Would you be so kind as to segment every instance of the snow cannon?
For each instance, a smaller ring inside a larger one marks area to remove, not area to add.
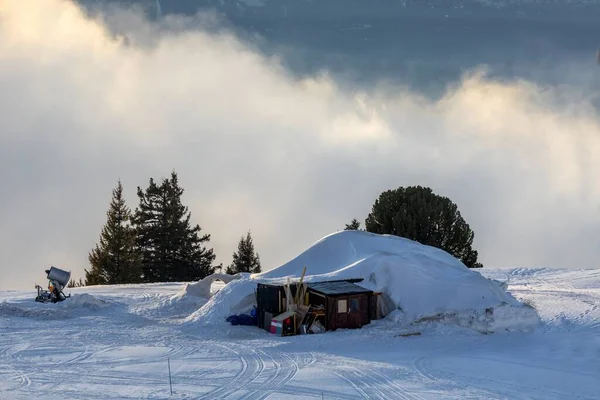
[[[50,302],[54,303],[62,301],[71,296],[70,295],[66,296],[62,290],[67,286],[71,276],[71,272],[62,270],[52,266],[49,270],[45,270],[49,282],[48,285],[48,290],[45,290],[40,286],[36,284],[35,286],[38,292],[35,302]]]
[[[56,268],[52,266],[49,270],[46,270],[48,280],[53,281],[54,281],[60,284],[63,288],[66,287],[70,279],[71,273],[70,271],[66,271]]]

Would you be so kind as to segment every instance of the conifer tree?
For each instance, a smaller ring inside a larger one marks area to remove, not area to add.
[[[173,170],[170,179],[163,179],[159,186],[151,177],[148,188],[144,191],[138,187],[139,206],[136,210],[134,218],[137,235],[137,244],[141,250],[144,282],[190,281],[199,280],[214,272],[216,267],[212,265],[215,258],[213,249],[207,249],[204,243],[210,240],[210,234],[200,234],[201,230],[199,225],[191,226],[191,214],[187,207],[182,204],[181,199],[184,189],[179,186],[177,174]]]
[[[85,270],[86,280],[85,285],[132,283],[139,282],[141,277],[141,266],[139,257],[135,247],[135,234],[130,224],[131,216],[131,211],[126,205],[123,195],[123,189],[120,179],[117,186],[113,191],[112,199],[107,214],[107,221],[101,232],[100,241],[89,254],[88,258],[91,266],[91,270]]]
[[[80,277],[78,281],[73,280],[70,280],[67,286],[69,288],[73,288],[86,286],[82,279]]]
[[[242,236],[238,244],[238,251],[233,253],[233,260],[231,265],[226,268],[226,273],[232,275],[240,272],[259,273],[261,272],[261,267],[259,255],[256,253],[250,231],[249,230],[245,237]]]
[[[483,265],[477,261],[478,252],[472,248],[474,233],[461,215],[456,204],[448,198],[437,195],[430,188],[418,186],[410,186],[382,192],[374,204],[365,222],[367,231],[380,234],[390,234],[400,236],[417,241],[423,244],[441,248],[460,260],[469,268],[479,268]]]
[[[160,191],[153,178],[149,178],[149,187],[144,192],[139,186],[137,189],[137,194],[139,198],[139,205],[134,214],[133,219],[136,235],[136,244],[140,252],[142,266],[143,282],[155,282],[159,281],[160,267],[165,258],[163,249],[164,235],[161,235],[161,231],[160,226],[165,224],[165,216],[160,214],[160,204],[166,202],[166,199],[161,199]]]
[[[360,222],[355,218],[349,223],[351,224],[346,224],[344,230],[359,230],[360,228]]]
[[[102,264],[99,262],[92,264],[90,270],[85,269],[85,285],[87,286],[98,285],[102,285],[106,284],[106,280],[103,275],[103,272],[100,266]]]

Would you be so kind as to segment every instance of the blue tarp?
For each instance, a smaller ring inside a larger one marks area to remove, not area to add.
[[[251,315],[244,314],[234,315],[229,316],[226,320],[233,325],[245,325],[256,326],[257,324],[257,320],[256,311],[254,308],[251,312]]]

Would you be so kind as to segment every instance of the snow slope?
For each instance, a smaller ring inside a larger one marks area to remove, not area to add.
[[[534,329],[539,320],[535,310],[522,304],[493,281],[470,269],[445,251],[392,235],[379,235],[362,231],[340,231],[322,238],[297,257],[282,266],[260,274],[242,278],[228,285],[226,290],[220,292],[196,313],[190,316],[189,320],[204,323],[222,323],[229,314],[248,310],[252,306],[256,282],[284,281],[288,276],[297,280],[301,276],[303,268],[307,266],[306,281],[323,281],[341,279],[362,278],[360,285],[385,294],[395,310],[389,317],[404,326],[425,318],[445,318],[480,331],[491,332],[504,329]]]
[[[541,327],[531,332],[518,332],[484,335],[452,324],[428,323],[419,325],[421,336],[401,337],[407,330],[392,321],[379,320],[359,330],[281,338],[252,327],[185,323],[183,317],[191,310],[185,302],[170,303],[173,296],[182,290],[184,283],[93,287],[68,290],[78,300],[69,304],[39,304],[34,302],[35,291],[0,291],[0,399],[136,399],[140,398],[175,399],[464,399],[599,399],[600,392],[600,270],[566,270],[536,269],[482,270],[482,275],[508,282],[508,290],[515,297],[535,305],[542,319]],[[171,365],[173,396],[169,391],[167,358]]]

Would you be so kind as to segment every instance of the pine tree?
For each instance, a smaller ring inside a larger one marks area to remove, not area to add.
[[[213,274],[216,268],[212,264],[216,258],[213,249],[208,249],[202,244],[211,240],[209,234],[200,234],[201,230],[199,225],[192,226],[190,222],[191,216],[187,206],[182,205],[181,199],[184,189],[179,186],[177,174],[173,171],[170,180],[165,180],[163,184],[168,193],[168,205],[167,207],[170,225],[170,231],[174,246],[174,263],[173,280],[180,281],[194,281],[202,279],[208,275]]]
[[[226,268],[226,273],[232,275],[240,272],[259,273],[261,272],[261,267],[259,255],[255,251],[253,242],[250,231],[249,231],[246,236],[242,236],[238,244],[238,251],[233,253],[233,260],[231,265]]]
[[[85,285],[132,283],[139,282],[141,275],[141,266],[139,257],[135,247],[135,234],[130,224],[131,212],[124,202],[122,185],[119,180],[117,187],[113,190],[113,194],[107,215],[107,221],[101,232],[100,241],[89,254],[90,270],[85,270],[86,278]]]
[[[137,194],[139,198],[139,205],[135,212],[133,218],[136,234],[136,245],[140,252],[141,258],[143,278],[143,282],[158,282],[161,265],[165,258],[163,249],[164,235],[162,235],[160,227],[165,224],[165,219],[161,212],[161,203],[165,203],[166,199],[161,199],[161,195],[160,190],[152,178],[150,178],[148,187],[145,192],[139,187],[137,189]]]
[[[460,260],[469,268],[481,268],[482,264],[477,261],[478,252],[472,248],[474,233],[461,215],[456,204],[448,198],[437,195],[430,188],[418,186],[405,187],[382,192],[374,204],[365,222],[367,231],[380,234],[390,234],[400,236],[417,241],[423,244],[441,248]]]
[[[107,283],[102,270],[101,266],[104,262],[99,261],[92,264],[90,270],[85,270],[85,286],[99,285],[103,285]],[[98,249],[97,245],[94,250]]]
[[[359,230],[360,228],[360,223],[355,217],[351,222],[350,224],[346,224],[344,230]]]
[[[179,185],[177,174],[173,171],[170,179],[163,179],[159,186],[150,177],[149,186],[145,191],[138,187],[139,207],[135,213],[134,219],[137,235],[137,242],[142,255],[143,274],[145,282],[192,281],[201,279],[214,272],[216,267],[212,265],[215,258],[213,249],[207,249],[204,243],[210,240],[210,234],[200,234],[201,230],[199,225],[191,226],[191,214],[186,206],[182,205],[181,198],[184,191]]]
[[[80,277],[78,281],[72,280],[70,280],[67,286],[69,288],[73,288],[86,286],[82,279]]]

